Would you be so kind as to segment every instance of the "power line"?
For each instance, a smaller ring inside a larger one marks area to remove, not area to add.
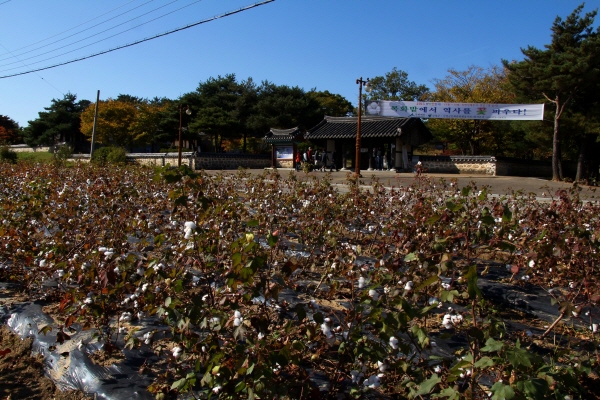
[[[61,90],[57,88],[48,81],[44,79],[41,75],[36,72],[35,73],[36,75],[47,84],[56,90],[64,96],[64,94]],[[9,52],[11,51],[7,49],[6,49],[1,43],[0,46],[2,47]],[[28,65],[24,63],[22,64],[27,67],[28,67]]]
[[[53,68],[73,63],[87,59],[132,46],[177,32],[181,31],[222,18],[227,17],[254,8],[267,4],[276,0],[266,0],[264,1],[240,8],[240,9],[222,14],[194,23],[144,39],[110,49],[87,56],[61,63],[60,63],[45,67],[9,75],[0,76],[0,79],[23,75]]]
[[[14,50],[12,52],[8,51],[6,53],[0,54],[1,57],[8,53],[14,54],[14,53],[27,48],[41,43],[68,32],[95,20],[105,15],[109,14],[118,9],[123,7],[128,4],[136,0],[130,0],[129,2],[115,8],[107,12],[89,20],[66,30],[41,40],[22,47]],[[148,2],[134,8],[134,9],[127,11],[112,18],[113,19],[134,10],[147,4],[154,0],[149,0]],[[67,38],[64,38],[57,41],[48,44],[48,45],[53,44],[57,42]],[[110,19],[100,23],[101,24],[110,21]],[[93,28],[98,25],[98,24],[87,29]],[[20,53],[21,55],[27,53]],[[0,3],[1,5],[5,3]],[[82,31],[75,33],[76,34]]]
[[[42,53],[23,59],[24,60],[28,60],[42,56],[70,46],[109,31],[134,20],[142,17],[176,2],[178,0],[174,0],[169,3],[154,9],[143,14],[97,33],[71,43],[46,52]],[[132,30],[178,11],[202,0],[196,0],[196,1],[180,8],[130,28],[97,41],[62,54],[32,63],[34,64],[46,61],[90,46]],[[0,65],[0,67],[8,66],[17,63],[15,62],[12,62]],[[21,55],[26,54],[32,51],[45,47],[46,46],[41,47],[24,53],[18,54]],[[9,68],[2,71],[5,71],[16,68]],[[1,61],[6,60],[7,58],[0,60]]]

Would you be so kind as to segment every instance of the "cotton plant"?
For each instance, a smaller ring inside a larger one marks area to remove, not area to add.
[[[193,235],[194,232],[197,228],[196,224],[194,222],[190,221],[186,221],[184,224],[184,238],[186,239],[190,239]]]

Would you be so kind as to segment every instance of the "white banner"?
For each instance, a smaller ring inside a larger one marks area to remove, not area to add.
[[[377,101],[366,101],[366,114],[393,117],[414,117],[426,119],[431,118],[456,119],[508,120],[543,120],[544,108],[544,104],[496,104],[474,103],[460,103],[405,101],[387,101],[379,100]]]

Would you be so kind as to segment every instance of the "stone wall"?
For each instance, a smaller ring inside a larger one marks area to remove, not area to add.
[[[228,170],[237,169],[240,167],[244,168],[257,169],[267,168],[271,166],[271,155],[265,155],[237,154],[233,153],[199,153],[194,159],[194,168],[197,170],[201,169],[212,170]]]
[[[222,153],[200,153],[196,155],[190,152],[182,152],[182,164],[187,165],[196,170],[204,169],[209,170],[234,170],[240,167],[254,169],[259,169],[271,167],[271,160],[269,155],[256,155],[244,154]],[[128,153],[127,160],[134,163],[159,167],[168,165],[177,166],[178,162],[178,153]],[[88,154],[74,155],[70,159],[88,162],[90,158]]]
[[[420,161],[427,172],[434,173],[446,173],[469,174],[496,175],[496,161],[495,157],[489,156],[418,156],[418,160]],[[413,157],[413,166],[415,162],[416,157]]]
[[[417,160],[421,162],[427,172],[434,173],[480,174],[484,175],[501,176],[546,177],[552,177],[552,169],[550,161],[528,160],[504,157],[486,156],[413,156],[413,167]],[[565,176],[574,176],[576,167],[575,163],[571,162],[563,162],[563,169]]]
[[[294,168],[294,164],[293,160],[277,160],[276,163],[276,167],[279,168]],[[270,167],[270,164],[267,166]]]
[[[127,161],[143,165],[159,166],[160,167],[165,166],[168,164],[172,166],[177,166],[179,157],[178,153],[174,152],[170,153],[131,153],[127,154]],[[182,152],[182,165],[184,164],[193,168],[193,152]]]
[[[19,144],[17,145],[13,145],[9,146],[10,149],[15,152],[47,152],[51,149],[47,146],[45,146],[31,147],[25,144]]]

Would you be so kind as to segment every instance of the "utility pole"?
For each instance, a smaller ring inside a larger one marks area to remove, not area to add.
[[[95,106],[95,110],[93,126],[91,143],[90,156],[90,160],[93,155],[94,150],[94,146],[96,131],[97,122],[98,108],[99,104],[100,90],[98,90],[97,93],[97,97]]]

